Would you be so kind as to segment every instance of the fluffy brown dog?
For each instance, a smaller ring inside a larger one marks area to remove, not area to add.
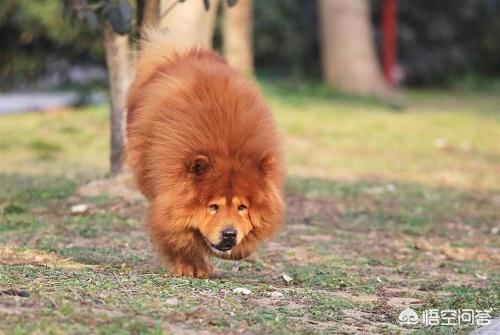
[[[136,77],[128,92],[128,135],[127,158],[139,188],[149,202],[147,220],[153,243],[171,266],[175,274],[184,276],[207,277],[213,270],[208,260],[210,256],[228,259],[242,259],[252,253],[260,242],[272,235],[282,225],[284,205],[280,194],[284,175],[282,155],[273,117],[255,85],[232,68],[216,53],[200,49],[173,50],[168,36],[160,32],[150,32],[142,44],[136,67]]]

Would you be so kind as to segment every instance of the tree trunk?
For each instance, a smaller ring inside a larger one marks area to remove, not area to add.
[[[144,29],[151,27],[155,27],[159,24],[160,14],[160,0],[137,0],[137,25],[142,36]]]
[[[178,0],[161,0],[161,9],[160,26],[167,29],[174,34],[183,40],[183,44],[189,44],[211,49],[213,42],[213,36],[218,5],[218,0],[210,0],[210,11],[206,11],[202,0],[190,0],[182,2]],[[167,12],[168,8],[172,9]],[[175,6],[171,8],[172,4]]]
[[[224,54],[229,64],[242,73],[248,76],[253,75],[253,52],[252,33],[253,25],[252,0],[239,0],[235,6],[231,7],[224,5],[224,27],[223,31],[224,45]]]
[[[338,88],[348,93],[388,97],[392,96],[392,91],[383,78],[376,55],[370,18],[370,5],[369,0],[319,0],[320,38],[323,74],[324,78],[329,86]]]
[[[125,99],[126,93],[130,80],[130,55],[128,35],[122,35],[116,34],[107,22],[104,28],[104,40],[110,90],[111,114],[110,112],[111,135],[111,151],[110,155],[111,171],[111,175],[117,175],[123,171],[126,121],[125,104]]]

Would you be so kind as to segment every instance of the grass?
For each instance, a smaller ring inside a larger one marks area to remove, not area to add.
[[[214,260],[218,276],[208,280],[169,277],[156,260],[141,224],[144,202],[105,195],[85,196],[77,188],[107,172],[107,115],[105,106],[1,117],[0,128],[0,334],[61,334],[72,333],[125,334],[213,333],[298,334],[373,333],[457,334],[469,332],[473,327],[406,328],[397,324],[398,314],[409,305],[419,313],[426,309],[491,309],[493,317],[500,313],[500,256],[498,238],[500,186],[500,115],[497,111],[500,97],[479,92],[407,91],[399,104],[341,96],[314,85],[298,87],[267,83],[263,86],[285,139],[289,175],[286,187],[288,225],[276,239],[263,246],[249,263]],[[86,203],[90,210],[82,215],[70,214],[72,204]],[[237,286],[252,290],[249,296],[232,293]],[[289,284],[282,280],[283,272],[294,278]]]
[[[422,183],[428,185],[447,185],[464,188],[500,189],[500,177],[497,172],[500,165],[500,116],[498,109],[500,98],[492,94],[425,91],[411,91],[406,94],[397,108],[371,99],[356,99],[329,93],[321,86],[310,86],[291,88],[285,86],[266,84],[265,91],[285,138],[289,174],[309,178],[313,177],[332,179],[384,179],[398,181]],[[0,171],[22,173],[74,174],[89,176],[101,175],[107,171],[108,138],[108,119],[106,106],[56,112],[16,115],[3,118],[0,124],[0,153],[4,158],[0,164]]]

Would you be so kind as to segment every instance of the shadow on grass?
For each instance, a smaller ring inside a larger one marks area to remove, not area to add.
[[[329,88],[320,81],[315,82],[307,81],[285,81],[279,80],[269,77],[262,77],[258,79],[267,93],[280,98],[283,102],[294,105],[303,104],[313,99],[318,99],[326,101],[332,101],[361,106],[368,108],[382,108],[397,112],[403,112],[406,107],[400,99],[384,99],[373,96],[362,96],[343,93],[341,91]]]
[[[475,227],[484,231],[488,231],[494,227],[500,216],[495,210],[500,193],[488,191],[466,191],[450,187],[432,187],[416,183],[401,183],[385,180],[334,181],[323,179],[308,179],[291,176],[287,179],[286,189],[288,204],[288,219],[290,223],[301,220],[306,223],[318,220],[324,224],[331,224],[340,228],[352,230],[361,229],[367,231],[378,229],[401,232],[413,235],[432,235],[449,236],[455,232],[448,232],[445,223],[451,222]]]
[[[468,192],[452,188],[432,187],[416,184],[404,184],[383,180],[335,181],[320,179],[307,179],[290,176],[286,183],[287,224],[301,224],[338,229],[342,231],[366,233],[376,231],[405,234],[410,236],[439,237],[460,241],[464,230],[449,230],[456,225],[487,234],[492,230],[500,219],[495,204],[500,195],[496,193],[475,191]],[[142,203],[132,204],[108,197],[94,198],[78,198],[77,201],[90,204],[92,210],[84,216],[71,215],[70,208],[73,200],[67,202],[81,182],[73,179],[0,174],[0,244],[32,248],[55,253],[85,264],[119,265],[123,263],[132,264],[143,263],[152,256],[148,241],[139,219]]]

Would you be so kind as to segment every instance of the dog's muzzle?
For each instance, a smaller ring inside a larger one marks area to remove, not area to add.
[[[232,248],[236,245],[237,241],[237,233],[236,229],[232,228],[228,229],[226,229],[222,231],[221,236],[221,241],[217,244],[215,245],[209,242],[208,240],[206,241],[209,246],[214,253],[219,254],[230,254]]]

